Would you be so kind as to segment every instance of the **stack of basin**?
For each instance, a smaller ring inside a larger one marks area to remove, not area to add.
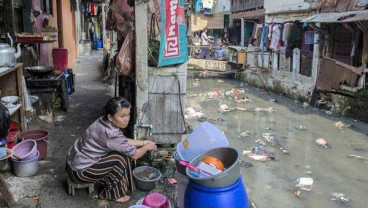
[[[10,159],[12,163],[13,169],[15,175],[21,177],[26,177],[35,175],[38,171],[39,168],[38,163],[40,155],[40,153],[37,149],[37,142],[33,140],[26,140],[21,142],[16,145],[12,148],[13,153]]]

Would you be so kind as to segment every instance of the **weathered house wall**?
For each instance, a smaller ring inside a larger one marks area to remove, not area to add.
[[[62,23],[61,28],[58,29],[62,31],[62,37],[58,37],[63,39],[63,45],[59,47],[62,47],[68,49],[68,67],[73,66],[76,62],[77,55],[78,41],[76,38],[76,33],[75,16],[74,12],[71,11],[71,6],[70,1],[62,1],[60,10],[61,12]]]
[[[256,52],[250,52],[247,56],[247,65],[251,70],[245,70],[242,75],[242,78],[258,86],[267,88],[275,91],[284,93],[294,98],[304,100],[308,100],[314,89],[317,64],[312,67],[312,58],[308,59],[309,63],[307,64],[311,72],[307,76],[303,75],[301,68],[306,60],[303,53],[301,56],[301,48],[293,51],[292,57],[288,57],[285,55],[285,51],[278,51]],[[304,0],[282,0],[278,1],[268,0],[264,0],[264,6],[266,17],[265,23],[281,23],[290,22],[303,19],[309,16],[312,10],[312,5]],[[306,46],[313,48],[313,45]],[[310,57],[314,56],[311,53]]]
[[[266,10],[266,14],[285,13],[289,13],[305,11],[310,10],[311,6],[312,5],[304,0],[276,0],[278,1],[272,0],[264,0],[264,6]]]
[[[218,0],[216,6],[215,4],[213,11],[214,9],[214,13],[223,13],[227,14],[230,13],[230,0]]]
[[[39,64],[43,66],[48,66],[53,65],[52,60],[52,56],[51,54],[52,48],[57,48],[58,46],[58,42],[56,41],[52,43],[40,44],[40,51]],[[33,23],[33,28],[36,33],[42,33],[42,28],[43,28],[42,24],[45,17],[49,19],[49,25],[53,27],[57,28],[57,20],[56,15],[49,15],[41,13],[38,17],[37,16],[34,25]],[[33,10],[39,11],[43,11],[41,9],[41,4],[40,0],[33,0],[32,2],[32,6]],[[54,7],[52,12],[54,13],[52,14],[56,14],[56,7]],[[53,0],[53,5],[56,5],[56,0]]]

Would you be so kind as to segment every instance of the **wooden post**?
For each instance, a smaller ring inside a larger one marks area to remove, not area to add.
[[[106,38],[106,20],[105,7],[105,3],[102,3],[102,7],[101,5],[102,9],[102,41],[104,44],[104,42]]]
[[[244,46],[244,40],[245,36],[244,31],[244,18],[241,18],[241,38],[240,45],[243,46]]]
[[[12,194],[8,188],[6,183],[4,179],[0,173],[0,197],[6,202],[8,206],[11,206],[15,204],[15,201]]]
[[[368,61],[368,31],[364,31],[363,46],[362,53],[363,51],[362,58],[362,62],[363,66],[367,67]]]
[[[22,108],[20,108],[20,122],[22,130],[23,131],[27,130],[27,125],[25,119],[25,102],[24,93],[23,88],[24,90],[23,81],[23,73],[22,64],[18,64],[16,67],[17,78],[17,87],[19,99],[19,103],[22,104]]]
[[[314,38],[313,59],[312,62],[312,78],[314,81],[314,85],[316,84],[318,72],[319,70],[321,56],[320,49],[320,35],[317,33],[315,33]],[[319,29],[321,27],[321,23],[316,23],[316,25]]]
[[[137,122],[141,121],[143,124],[147,120],[147,116],[142,116],[148,112],[143,112],[149,110],[145,106],[145,104],[148,104],[148,62],[147,51],[148,47],[147,30],[147,1],[137,0],[135,3],[135,33],[136,55],[136,110]],[[143,120],[140,119],[143,118]]]

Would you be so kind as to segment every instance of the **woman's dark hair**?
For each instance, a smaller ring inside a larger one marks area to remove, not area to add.
[[[111,99],[106,103],[106,104],[104,108],[104,113],[106,118],[108,114],[113,115],[114,115],[120,107],[121,108],[131,108],[131,106],[130,102],[125,99],[126,98],[120,97],[116,97]]]
[[[11,120],[10,119],[10,114],[7,108],[1,103],[0,104],[0,139],[1,139],[7,136],[8,132],[9,132]]]

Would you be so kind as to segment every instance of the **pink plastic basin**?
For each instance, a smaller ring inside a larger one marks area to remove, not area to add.
[[[19,143],[12,148],[13,153],[13,157],[14,157],[17,159],[26,160],[30,160],[36,157],[38,153],[36,141],[32,140],[26,140]]]
[[[153,208],[169,208],[169,202],[165,195],[158,193],[151,193],[146,196],[143,201],[143,205]]]

